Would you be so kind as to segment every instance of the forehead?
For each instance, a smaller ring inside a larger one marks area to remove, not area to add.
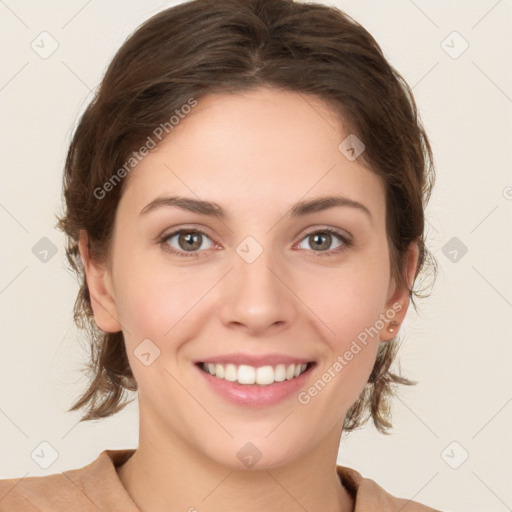
[[[264,88],[241,93],[212,94],[200,99],[195,107],[176,125],[162,143],[139,163],[131,172],[122,199],[140,210],[157,195],[178,194],[211,200],[235,209],[286,206],[308,197],[337,193],[357,201],[368,203],[375,210],[384,209],[384,189],[380,178],[356,160],[351,161],[339,150],[339,145],[348,135],[338,114],[325,103],[314,97],[300,93]]]

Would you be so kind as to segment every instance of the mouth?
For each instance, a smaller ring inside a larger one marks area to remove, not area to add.
[[[286,364],[268,365],[256,367],[251,365],[226,363],[227,364],[217,363],[199,362],[195,364],[201,371],[217,379],[249,386],[267,386],[282,382],[296,379],[313,368],[316,363],[312,361],[307,363],[293,364]]]

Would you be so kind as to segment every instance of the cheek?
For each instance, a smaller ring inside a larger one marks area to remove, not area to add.
[[[140,266],[130,270],[125,268],[124,276],[119,272],[120,285],[117,290],[116,301],[121,322],[130,332],[147,337],[164,338],[179,322],[181,326],[187,323],[188,316],[193,316],[192,310],[211,285],[200,281],[189,272],[184,272],[178,268],[171,272],[161,272],[157,266]]]
[[[318,377],[330,387],[330,400],[339,405],[334,410],[343,410],[347,403],[355,400],[364,386],[373,368],[379,345],[379,332],[383,327],[382,315],[385,311],[389,280],[386,262],[381,260],[371,263],[369,259],[365,259],[348,266],[334,270],[330,276],[317,277],[314,282],[304,281],[299,295],[319,319],[317,325],[321,326],[322,337],[325,341],[325,360]],[[319,383],[317,388],[321,389],[323,384]]]
[[[316,273],[314,280],[303,275],[300,279],[300,288],[298,294],[303,302],[312,312],[316,314],[335,339],[342,341],[354,336],[366,328],[374,325],[380,314],[384,312],[387,296],[389,281],[389,274],[386,267],[385,262],[371,262],[366,258],[337,268],[333,268],[331,272]]]

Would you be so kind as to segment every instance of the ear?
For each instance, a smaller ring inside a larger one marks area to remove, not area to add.
[[[403,286],[397,286],[395,279],[391,279],[386,306],[383,318],[386,318],[385,325],[380,331],[380,341],[389,341],[397,336],[398,332],[407,312],[410,302],[409,290]],[[413,282],[418,263],[419,255],[419,248],[417,242],[413,240],[410,244],[405,255],[405,266],[404,270],[407,283],[410,289]]]
[[[86,230],[80,230],[79,237],[79,250],[85,270],[87,286],[88,286],[91,303],[96,323],[101,330],[105,332],[117,332],[121,330],[121,325],[118,319],[118,314],[113,292],[110,273],[106,267],[90,258],[88,236]]]

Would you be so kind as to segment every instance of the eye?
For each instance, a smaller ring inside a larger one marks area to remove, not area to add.
[[[302,240],[308,242],[308,244],[313,250],[316,253],[315,256],[330,256],[339,254],[351,246],[352,242],[348,237],[331,228],[325,228],[318,230],[309,232]],[[335,238],[341,241],[334,249],[329,249],[332,243]]]
[[[214,247],[214,244],[210,237],[200,230],[196,229],[179,229],[163,237],[160,242],[164,250],[168,252],[182,257],[199,256],[200,252]],[[315,254],[315,256],[331,256],[339,254],[350,247],[352,243],[351,239],[336,230],[329,228],[324,228],[309,232],[302,240],[301,244],[307,241],[310,248]],[[340,241],[334,249],[330,248],[335,239]],[[203,245],[206,241],[206,247]],[[305,249],[299,245],[299,248]]]
[[[196,256],[198,251],[212,248],[213,243],[209,237],[203,232],[199,230],[183,229],[172,232],[161,239],[164,250],[180,256]],[[206,239],[210,241],[210,245],[204,247],[203,243]],[[177,247],[171,244],[174,242],[177,246]]]

